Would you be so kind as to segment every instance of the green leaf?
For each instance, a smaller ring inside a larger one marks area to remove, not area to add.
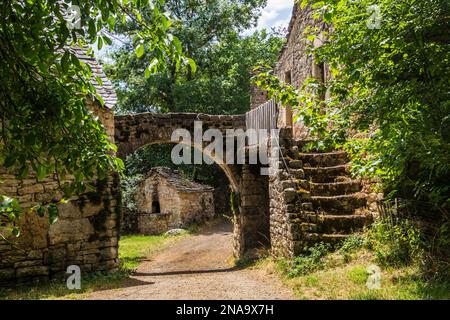
[[[145,76],[147,79],[150,78],[150,77],[152,73],[150,67],[151,66],[147,66],[145,70]]]
[[[98,37],[97,40],[97,44],[98,50],[101,50],[103,46],[103,39],[102,37]]]
[[[103,82],[101,78],[102,77],[96,76],[95,78],[97,83],[101,86],[103,86]]]
[[[46,210],[45,206],[38,206],[36,210],[36,214],[37,212],[38,216],[43,217],[45,215],[46,211]]]
[[[196,73],[197,69],[197,66],[195,62],[192,58],[188,58],[188,63],[191,69],[192,73]]]
[[[67,71],[69,70],[70,64],[70,60],[69,62],[70,57],[70,53],[67,51],[65,51],[61,59],[61,65],[63,72],[67,73]]]
[[[108,45],[112,45],[112,40],[108,37],[105,35],[103,37],[104,42]]]
[[[23,179],[27,177],[29,173],[29,168],[27,164],[25,164],[20,170],[18,175],[17,178],[19,179]]]
[[[46,177],[47,173],[46,167],[42,165],[38,165],[40,166],[37,166],[37,177],[38,181],[41,181]]]
[[[151,74],[155,72],[159,61],[157,58],[154,58],[151,62],[146,68],[145,72],[145,76],[146,78],[150,78]]]
[[[172,41],[175,47],[178,54],[181,54],[182,52],[182,46],[181,42],[178,38],[174,36]]]
[[[92,38],[96,37],[97,32],[96,28],[95,21],[91,19],[90,21],[89,19],[88,26],[88,32],[90,37]]]
[[[49,221],[51,225],[57,222],[58,220],[58,207],[56,205],[52,204],[48,206]]]
[[[137,58],[141,58],[144,55],[145,51],[145,47],[141,42],[136,49],[135,50],[135,51]]]

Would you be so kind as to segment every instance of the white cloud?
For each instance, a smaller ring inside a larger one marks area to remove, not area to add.
[[[276,10],[278,11],[288,9],[292,9],[294,4],[294,0],[268,0],[267,4],[266,9],[272,10]]]
[[[244,34],[250,34],[256,30],[260,30],[265,28],[269,29],[273,27],[286,27],[287,29],[291,17],[294,0],[268,0],[266,7],[262,11],[261,17],[259,19],[257,27],[251,30],[249,30]]]

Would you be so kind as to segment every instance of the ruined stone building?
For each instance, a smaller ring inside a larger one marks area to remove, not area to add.
[[[282,159],[269,182],[270,214],[270,237],[272,250],[278,254],[292,256],[302,252],[315,243],[321,242],[334,243],[344,239],[353,232],[360,230],[371,222],[377,214],[377,202],[384,195],[373,192],[372,181],[353,178],[350,173],[349,160],[345,152],[339,150],[325,153],[316,151],[306,153],[301,150],[309,138],[308,130],[301,121],[293,122],[295,111],[288,106],[279,106],[276,120],[277,126],[281,131],[279,142],[280,155],[271,153],[275,163]],[[310,5],[303,7],[295,4],[288,30],[287,41],[280,54],[273,72],[281,81],[300,89],[308,78],[314,78],[324,84],[330,77],[328,66],[324,63],[318,63],[308,51],[308,46],[321,46],[321,39],[309,40],[305,34],[306,28],[317,28],[321,30],[328,27],[323,23],[313,18]],[[274,102],[269,100],[266,93],[253,86],[251,101],[252,114],[264,119]]]
[[[350,173],[348,156],[344,151],[322,152],[302,152],[306,129],[301,123],[292,123],[292,111],[267,100],[267,95],[256,88],[252,92],[252,109],[244,115],[213,115],[186,113],[174,113],[164,114],[148,113],[114,116],[111,109],[115,102],[115,95],[110,84],[95,61],[79,52],[79,57],[92,67],[95,74],[103,78],[103,85],[96,88],[107,104],[103,108],[97,101],[88,101],[87,105],[100,118],[110,138],[118,147],[117,155],[123,159],[137,150],[151,144],[172,143],[172,133],[180,128],[194,137],[197,122],[201,122],[203,131],[212,128],[221,133],[226,144],[229,129],[280,129],[280,134],[258,143],[268,145],[268,163],[226,163],[214,160],[228,180],[233,195],[231,201],[234,226],[234,249],[236,257],[243,257],[255,250],[265,246],[275,254],[291,257],[303,252],[318,242],[337,243],[372,222],[377,213],[377,202],[383,195],[374,192],[369,181],[353,178]],[[83,271],[112,270],[118,268],[118,242],[121,219],[121,208],[118,175],[113,174],[107,179],[96,182],[97,190],[74,198],[59,207],[59,222],[49,226],[48,217],[40,217],[34,214],[25,214],[21,220],[22,234],[13,244],[0,240],[0,282],[42,279],[64,274],[68,265],[79,265]],[[213,190],[185,180],[161,167],[151,171],[141,186],[141,192],[137,197],[141,220],[137,222],[143,233],[155,233],[167,228],[182,226],[192,221],[208,219],[214,214]],[[307,39],[304,35],[305,27],[317,24],[312,18],[310,7],[295,6],[289,29],[288,41],[281,53],[275,71],[279,78],[299,88],[310,75],[324,81],[329,77],[326,65],[318,65],[306,50]],[[2,171],[1,176],[6,179],[0,186],[0,193],[18,198],[26,209],[51,198],[57,187],[57,182],[51,179],[38,182],[34,176],[17,181],[14,174]],[[203,152],[208,142],[190,145]],[[242,153],[247,157],[250,148],[247,144]],[[237,158],[237,149],[232,157]]]
[[[184,228],[193,223],[200,223],[208,220],[214,217],[214,188],[194,182],[184,178],[178,173],[166,167],[156,167],[151,169],[144,180],[139,184],[135,197],[137,208],[137,213],[129,213],[125,219],[124,226],[126,231],[136,232],[147,235],[154,235],[163,233],[174,228]]]
[[[320,82],[324,83],[331,77],[329,69],[326,63],[318,63],[313,56],[308,51],[308,46],[320,47],[322,41],[317,38],[312,41],[306,38],[305,31],[309,28],[317,28],[322,31],[328,27],[319,20],[313,18],[312,8],[308,5],[303,8],[298,4],[294,4],[291,19],[288,28],[287,41],[280,53],[276,64],[274,67],[274,74],[282,81],[296,88],[301,88],[308,78],[312,78],[316,79]],[[293,127],[293,137],[297,139],[303,139],[308,136],[307,129],[303,125],[300,120],[293,122],[293,116],[296,112],[288,106],[284,106],[280,111],[278,122],[280,127]],[[254,86],[252,87],[251,108],[253,109],[268,101],[267,93]]]
[[[16,198],[20,201],[24,212],[20,221],[21,235],[17,238],[10,236],[7,241],[0,240],[0,283],[17,282],[26,282],[32,280],[44,280],[51,277],[64,275],[68,265],[78,265],[83,272],[90,271],[113,270],[119,266],[118,253],[118,244],[120,217],[119,180],[117,174],[112,174],[106,179],[93,182],[97,190],[89,192],[73,198],[67,203],[59,205],[59,219],[57,223],[50,225],[48,216],[40,217],[34,213],[25,213],[28,209],[40,203],[50,201],[61,196],[57,181],[51,177],[39,182],[34,174],[22,180],[17,180],[14,172],[7,172],[4,168],[0,168],[0,173],[4,181],[0,185],[0,194]],[[97,91],[106,103],[102,107],[98,101],[86,101],[87,106],[100,120],[104,126],[110,140],[114,142],[114,115],[112,109],[116,102],[116,96],[111,84],[106,77],[97,63],[93,58],[86,56],[82,50],[75,48],[71,48],[77,56],[84,62],[91,66],[94,75],[102,78],[102,85],[94,82]]]

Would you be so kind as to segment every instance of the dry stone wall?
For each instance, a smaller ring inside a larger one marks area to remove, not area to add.
[[[174,228],[184,228],[194,223],[200,223],[213,218],[215,214],[214,193],[214,188],[191,181],[184,178],[177,172],[165,167],[156,167],[151,169],[146,178],[140,183],[134,196],[137,208],[135,212],[125,211],[123,229],[125,233],[136,233],[148,235],[154,235],[163,233]]]
[[[270,227],[271,249],[274,254],[280,256],[290,256],[294,255],[294,233],[291,226],[288,213],[294,211],[293,204],[297,199],[296,187],[296,183],[292,181],[291,177],[286,167],[282,156],[290,146],[292,142],[292,132],[291,128],[284,128],[280,130],[279,140],[275,146],[271,148],[270,159],[269,192],[270,206]]]
[[[64,276],[68,265],[77,265],[85,272],[111,270],[118,268],[118,243],[120,223],[120,203],[119,178],[117,174],[112,174],[104,180],[94,181],[95,190],[73,198],[67,203],[59,205],[59,220],[53,225],[49,224],[48,216],[40,217],[34,213],[26,213],[27,209],[43,202],[58,201],[61,197],[57,180],[53,178],[48,178],[39,182],[34,175],[22,180],[16,180],[14,175],[0,168],[0,174],[5,180],[0,185],[0,193],[12,197],[19,199],[24,210],[19,223],[22,232],[18,238],[9,235],[6,241],[0,239],[0,283],[21,283],[35,280],[45,281],[50,278]],[[89,108],[99,117],[111,139],[113,139],[114,126],[113,113],[108,109],[100,109],[96,104],[88,103]]]
[[[265,247],[270,247],[270,240],[269,201],[267,192],[268,188],[268,177],[261,174],[261,165],[243,165],[241,169],[242,175],[240,180],[239,195],[233,202],[237,208],[234,219],[234,245],[236,254],[241,257],[247,255],[252,254],[254,249]]]

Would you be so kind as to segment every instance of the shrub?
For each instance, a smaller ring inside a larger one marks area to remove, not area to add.
[[[299,257],[294,258],[289,268],[288,275],[290,277],[294,277],[302,275],[306,275],[314,271],[324,269],[326,264],[324,258],[331,250],[331,245],[323,243],[319,243],[308,249],[309,252],[307,254],[298,256]]]
[[[367,281],[369,274],[366,267],[362,266],[358,266],[351,269],[347,272],[347,278],[351,281],[356,284],[365,284]]]
[[[122,197],[122,201],[126,207],[129,211],[129,212],[134,213],[137,211],[137,207],[135,197],[139,183],[143,181],[144,177],[143,175],[137,174],[137,175],[126,177],[123,178],[121,182]]]
[[[351,235],[344,241],[342,243],[337,252],[341,254],[345,262],[349,262],[351,259],[351,254],[355,252],[359,249],[363,247],[365,240],[363,236],[361,235]]]
[[[398,266],[407,265],[422,258],[423,254],[423,245],[422,236],[418,229],[415,227],[407,220],[402,221],[395,225],[390,225],[381,220],[373,224],[368,234],[367,245],[375,253],[377,261],[381,264],[387,266]]]

